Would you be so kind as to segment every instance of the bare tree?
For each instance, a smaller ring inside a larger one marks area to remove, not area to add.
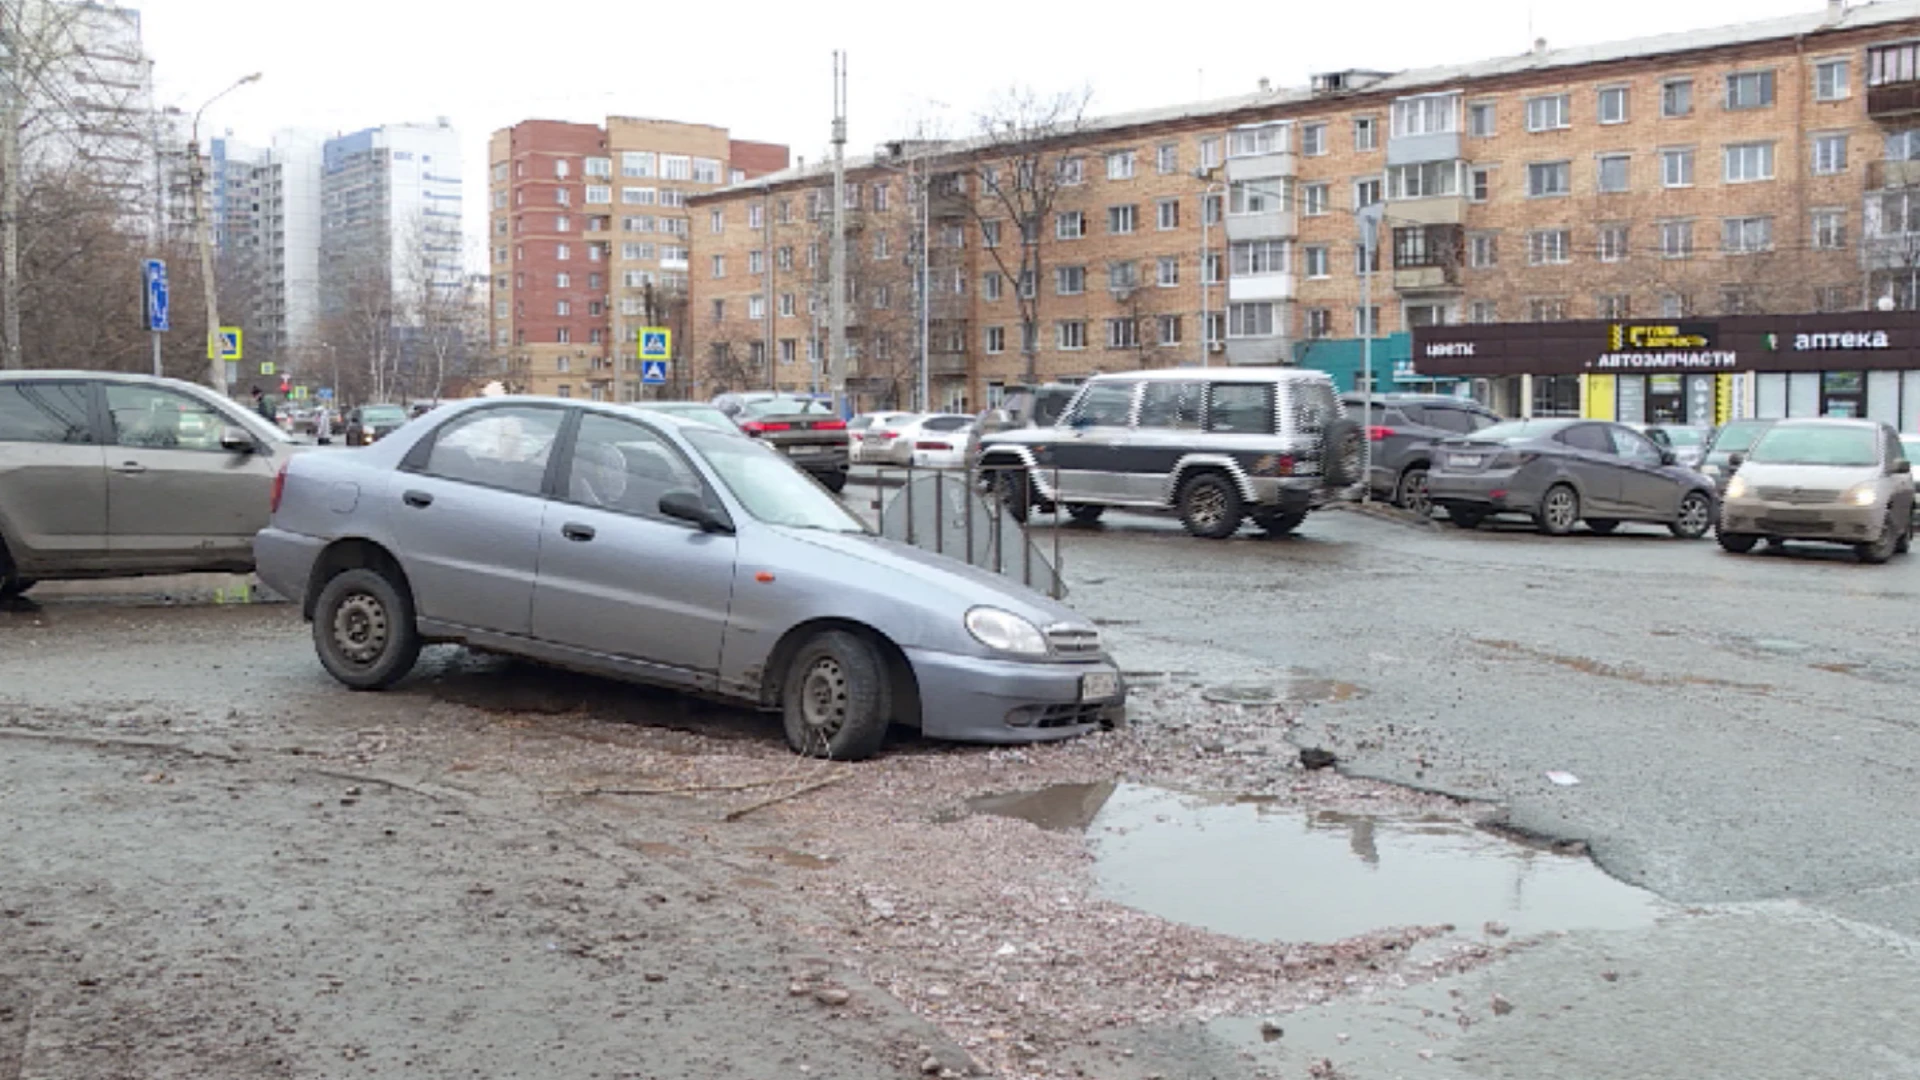
[[[380,251],[335,252],[325,266],[330,277],[328,303],[323,319],[323,338],[339,350],[343,385],[335,391],[350,400],[366,402],[389,402],[399,391],[399,349],[395,332],[396,314],[395,293],[389,268]]]
[[[396,284],[411,362],[403,368],[408,396],[437,401],[444,395],[450,377],[463,375],[465,352],[471,331],[471,312],[478,294],[462,269],[458,255],[462,241],[457,228],[417,212],[403,227],[401,280]]]

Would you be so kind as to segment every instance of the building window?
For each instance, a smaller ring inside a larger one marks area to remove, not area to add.
[[[781,294],[778,301],[778,312],[780,317],[793,317],[797,314],[796,295],[790,292]]]
[[[984,299],[988,301],[998,301],[1002,298],[1004,277],[998,272],[990,271],[983,275],[982,291]]]
[[[1473,301],[1469,309],[1469,322],[1479,324],[1490,324],[1498,321],[1498,310],[1496,301],[1485,300]]]
[[[1210,170],[1219,167],[1222,163],[1222,139],[1217,136],[1203,138],[1199,140],[1200,166],[1203,170]]]
[[[1179,168],[1179,148],[1177,143],[1162,143],[1156,149],[1156,171],[1163,175],[1175,173]]]
[[[1497,131],[1496,120],[1497,114],[1496,103],[1490,101],[1474,102],[1468,106],[1468,135],[1482,138],[1493,137]]]
[[[1270,302],[1229,304],[1228,313],[1228,337],[1235,338],[1271,337],[1275,335],[1275,305]]]
[[[1201,260],[1202,270],[1202,283],[1210,285],[1219,284],[1225,281],[1225,259],[1222,253],[1216,250],[1207,250],[1202,252]]]
[[[1823,286],[1816,289],[1815,296],[1815,310],[1821,312],[1837,312],[1849,310],[1854,306],[1851,297],[1851,288],[1847,286]]]
[[[1529,320],[1539,322],[1565,321],[1566,316],[1566,301],[1560,298],[1534,298],[1529,301]]]
[[[1694,162],[1695,152],[1692,148],[1662,149],[1660,153],[1662,168],[1662,185],[1667,188],[1692,187],[1694,179]]]
[[[1106,156],[1107,180],[1126,180],[1135,177],[1136,153],[1132,150],[1109,152]]]
[[[714,299],[711,303],[710,313],[712,321],[717,323],[723,321],[725,317],[725,303],[724,299]]]
[[[1327,153],[1326,124],[1317,122],[1303,125],[1301,129],[1301,153],[1306,156],[1319,156]]]
[[[797,362],[798,344],[796,339],[787,338],[779,340],[778,347],[779,362],[784,365],[791,364]]]
[[[792,246],[782,246],[776,250],[776,255],[775,259],[777,268],[782,271],[791,271],[794,265],[793,250]]]
[[[1081,239],[1086,233],[1085,214],[1081,211],[1069,211],[1056,214],[1056,239]]]
[[[556,343],[571,343],[570,328],[562,327],[556,329]],[[564,357],[562,361],[564,364]]]
[[[1086,348],[1086,323],[1082,320],[1069,320],[1056,323],[1056,335],[1057,347],[1062,350],[1078,350]]]
[[[1818,63],[1815,68],[1815,96],[1817,101],[1836,101],[1846,99],[1850,94],[1849,74],[1849,63],[1845,60],[1834,60]]]
[[[1207,312],[1203,321],[1203,335],[1207,348],[1217,352],[1223,348],[1226,334],[1226,312],[1216,310]]]
[[[1628,226],[1624,224],[1606,224],[1600,226],[1598,232],[1598,254],[1601,262],[1613,263],[1624,261],[1628,256]]]
[[[1085,292],[1085,268],[1081,266],[1063,266],[1056,268],[1056,294],[1061,296],[1078,295]]]
[[[1132,318],[1111,318],[1107,320],[1107,348],[1112,349],[1130,349],[1139,347],[1138,325]]]
[[[1729,183],[1738,183],[1771,180],[1774,174],[1774,145],[1770,142],[1760,142],[1730,145],[1724,148],[1724,180]]]
[[[1135,231],[1136,217],[1136,207],[1132,205],[1108,207],[1109,234],[1130,234]]]
[[[1812,170],[1815,175],[1832,175],[1843,173],[1847,167],[1847,150],[1848,140],[1846,134],[1822,134],[1813,137]]]
[[[682,155],[661,155],[662,174],[664,178],[674,180],[689,180],[692,176],[692,162],[689,156]]]
[[[1161,256],[1157,261],[1156,285],[1163,288],[1174,287],[1179,284],[1179,258],[1170,256]]]
[[[1663,257],[1677,259],[1690,257],[1693,251],[1693,223],[1689,221],[1666,221],[1659,223],[1660,249]]]
[[[554,192],[556,204],[560,206],[571,206],[571,195],[569,190],[565,188],[556,188]]]
[[[1355,332],[1357,336],[1366,337],[1379,337],[1380,330],[1379,305],[1365,308],[1355,307]]]
[[[1084,159],[1077,156],[1071,156],[1060,159],[1057,168],[1058,183],[1063,186],[1076,186],[1084,183]]]
[[[748,298],[748,318],[755,321],[762,320],[766,317],[766,311],[765,298],[760,295],[753,295]]]
[[[1230,156],[1236,158],[1251,157],[1286,151],[1290,148],[1291,124],[1268,124],[1255,127],[1237,129],[1230,134]]]
[[[715,255],[711,257],[711,277],[716,279],[725,278],[725,256],[721,255]]]
[[[563,272],[555,274],[555,282],[556,288],[565,289],[570,287],[570,274]]]
[[[891,307],[891,292],[890,285],[880,284],[871,289],[871,307],[876,310],[885,310]]]
[[[1570,162],[1529,163],[1528,170],[1528,197],[1556,197],[1571,194]]]
[[[1596,314],[1598,318],[1616,320],[1630,318],[1629,296],[1625,294],[1604,294],[1596,297]]]
[[[1570,97],[1567,93],[1529,98],[1525,104],[1526,126],[1529,133],[1570,128]]]
[[[1399,138],[1438,134],[1453,134],[1459,131],[1460,95],[1447,93],[1403,98],[1394,102],[1391,111],[1392,137]]]
[[[1272,239],[1266,240],[1235,242],[1230,247],[1232,263],[1232,274],[1237,277],[1274,275],[1286,273],[1289,268],[1288,264],[1289,246],[1287,241]]]
[[[890,239],[887,233],[880,232],[875,235],[873,243],[873,258],[878,259],[885,259],[889,257],[890,251]]]
[[[1490,199],[1492,169],[1488,168],[1476,168],[1471,171],[1469,195],[1472,201],[1483,203]]]
[[[984,337],[984,348],[986,353],[993,355],[1004,353],[1006,344],[1006,332],[1004,326],[990,326],[985,328]]]
[[[1394,200],[1405,200],[1458,195],[1461,168],[1457,161],[1436,161],[1416,164],[1390,166],[1387,173],[1387,198]]]
[[[1326,215],[1329,207],[1329,185],[1325,183],[1305,184],[1301,189],[1302,193],[1302,213],[1308,217]]]
[[[1218,225],[1222,221],[1225,202],[1224,198],[1220,193],[1202,194],[1203,222],[1208,225]]]
[[[1156,341],[1159,346],[1170,346],[1182,344],[1182,317],[1178,315],[1160,315],[1157,319],[1157,334]]]
[[[1601,88],[1598,92],[1597,108],[1599,123],[1606,125],[1626,123],[1629,118],[1628,88],[1623,86]]]
[[[1180,223],[1180,200],[1176,198],[1168,198],[1157,201],[1157,227],[1161,230],[1170,230],[1178,228]]]
[[[1630,157],[1624,154],[1609,154],[1600,156],[1597,160],[1596,187],[1600,193],[1617,193],[1627,191],[1629,187]]]
[[[1107,271],[1109,290],[1116,292],[1127,292],[1138,286],[1137,264],[1131,261],[1117,261],[1108,264]]]
[[[588,185],[585,190],[585,204],[612,204],[612,190],[610,186],[602,185]]]
[[[1723,219],[1723,232],[1722,251],[1727,254],[1747,254],[1764,251],[1772,248],[1772,217],[1752,216]]]
[[[1330,269],[1329,248],[1323,245],[1314,245],[1304,248],[1305,273],[1309,279],[1324,279],[1330,277]]]
[[[885,182],[877,182],[871,185],[871,201],[874,211],[883,212],[889,210],[890,198],[890,186]]]
[[[1356,270],[1356,276],[1364,277],[1378,272],[1380,264],[1380,251],[1378,247],[1373,248],[1370,253],[1365,244],[1354,244],[1354,262]]]
[[[1354,209],[1359,209],[1382,202],[1384,193],[1384,180],[1378,176],[1354,181]]]
[[[1726,108],[1730,110],[1756,109],[1771,106],[1774,101],[1774,72],[1767,71],[1731,73],[1726,80]]]
[[[1332,332],[1331,310],[1324,308],[1311,308],[1306,311],[1305,328],[1306,336],[1310,339],[1323,339],[1329,337]]]
[[[571,172],[570,162],[564,159],[554,161],[554,173],[556,178],[565,179],[569,177]]]
[[[1558,376],[1536,376],[1533,382],[1533,415],[1537,417],[1578,417],[1580,413],[1580,377],[1572,375]]]
[[[748,205],[747,210],[747,226],[752,229],[763,229],[765,224],[765,209],[764,204],[756,202]]]
[[[1497,234],[1483,232],[1473,234],[1469,237],[1468,246],[1469,265],[1474,268],[1486,268],[1496,266],[1498,261],[1497,246]]]
[[[656,158],[653,152],[639,151],[621,153],[621,176],[628,178],[653,178],[656,174]]]
[[[765,251],[756,249],[749,252],[748,265],[749,274],[758,275],[764,273],[765,265]]]
[[[1838,209],[1819,209],[1812,211],[1812,238],[1814,248],[1824,250],[1842,250],[1846,245],[1845,211]]]
[[[1679,118],[1691,115],[1693,110],[1693,80],[1689,78],[1676,78],[1663,81],[1661,89],[1661,116],[1668,118]]]
[[[1563,229],[1534,230],[1528,234],[1528,260],[1530,265],[1542,265],[1563,264],[1570,261],[1570,232]]]
[[[562,243],[555,246],[555,259],[558,261],[570,261],[571,253],[570,245]]]
[[[1352,122],[1353,130],[1354,148],[1356,152],[1368,152],[1376,150],[1378,145],[1378,131],[1377,118],[1372,116],[1355,117]]]

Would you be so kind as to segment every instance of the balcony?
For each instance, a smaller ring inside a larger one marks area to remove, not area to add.
[[[1228,214],[1225,219],[1227,237],[1230,242],[1236,241],[1279,238],[1288,239],[1296,237],[1298,233],[1297,215],[1290,210],[1273,210],[1256,213]],[[1269,200],[1279,206],[1278,200]]]
[[[1414,293],[1457,290],[1464,237],[1461,226],[1453,224],[1429,224],[1393,228],[1391,238],[1393,265],[1393,285],[1400,293]]]
[[[929,374],[936,376],[966,376],[969,372],[968,357],[963,353],[936,353],[930,354],[928,362]]]
[[[1396,224],[1421,225],[1464,225],[1469,201],[1462,195],[1417,198],[1390,200],[1385,215]]]
[[[1229,365],[1281,366],[1291,363],[1293,350],[1291,339],[1282,334],[1268,337],[1230,338],[1226,341],[1226,355]]]
[[[1226,179],[1231,182],[1237,182],[1298,176],[1298,157],[1292,150],[1280,150],[1268,153],[1230,158],[1226,164]]]
[[[1230,276],[1228,283],[1228,302],[1281,301],[1293,301],[1296,297],[1296,276],[1291,273],[1265,273]]]
[[[1876,160],[1868,163],[1867,174],[1867,189],[1872,190],[1884,190],[1920,186],[1920,160]]]
[[[1429,134],[1391,137],[1387,142],[1387,166],[1391,166],[1455,160],[1463,157],[1461,135],[1458,131]]]
[[[1920,42],[1908,42],[1868,49],[1868,72],[1867,111],[1874,119],[1895,119],[1920,113]]]

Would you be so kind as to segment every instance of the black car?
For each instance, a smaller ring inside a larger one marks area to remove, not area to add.
[[[346,446],[367,446],[396,430],[409,419],[406,410],[398,405],[367,405],[353,409],[348,414],[342,435]]]
[[[1375,494],[1424,517],[1431,513],[1427,474],[1432,464],[1432,447],[1438,441],[1470,434],[1501,421],[1499,414],[1471,400],[1439,395],[1389,393],[1372,396],[1372,411],[1366,422],[1371,454],[1370,486]],[[1347,394],[1343,399],[1350,416],[1360,417],[1366,401],[1362,394]]]

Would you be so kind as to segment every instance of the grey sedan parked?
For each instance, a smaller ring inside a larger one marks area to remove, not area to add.
[[[1091,621],[1007,578],[876,536],[784,455],[760,443],[659,413],[556,399],[490,398],[448,407],[357,454],[302,454],[287,470],[271,524],[255,541],[260,576],[275,590],[300,601],[327,671],[356,690],[388,687],[409,672],[424,641],[458,642],[596,673],[728,698],[783,714],[787,741],[798,752],[849,760],[872,755],[895,722],[939,738],[1000,743],[1066,738],[1119,719],[1126,690]]]
[[[1525,514],[1545,533],[1564,536],[1583,520],[1593,532],[1609,533],[1626,521],[1666,524],[1675,535],[1689,540],[1703,536],[1714,523],[1716,501],[1711,480],[1677,463],[1672,451],[1662,449],[1624,424],[1574,419],[1508,421],[1438,445],[1428,483],[1434,505],[1445,508],[1454,524],[1471,529],[1492,514]]]

